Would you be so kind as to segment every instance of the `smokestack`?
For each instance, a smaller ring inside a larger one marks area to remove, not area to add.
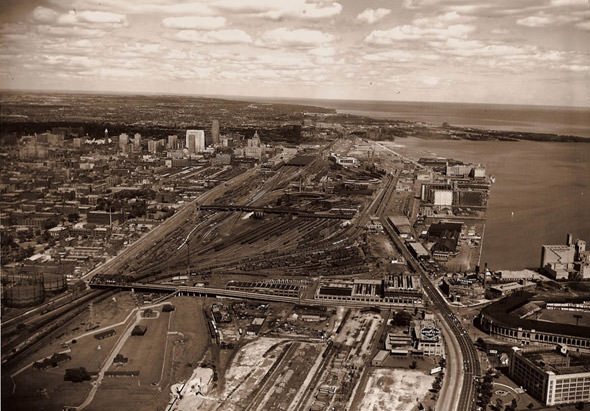
[[[566,244],[566,245],[570,246],[573,245],[573,237],[571,233],[567,233]]]

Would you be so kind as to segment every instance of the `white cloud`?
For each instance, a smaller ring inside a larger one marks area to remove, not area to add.
[[[104,23],[108,24],[123,25],[127,24],[127,20],[125,15],[121,14],[101,11],[82,11],[82,12],[75,13],[79,22],[96,23],[100,24]]]
[[[428,17],[417,18],[413,20],[413,24],[418,26],[425,27],[430,27],[443,28],[453,24],[466,23],[475,20],[475,17],[462,15],[455,11],[451,11],[439,15]]]
[[[232,0],[220,0],[211,4],[211,6],[218,9],[235,13],[249,14],[274,20],[285,18],[314,19],[320,19],[333,17],[341,13],[342,7],[341,3],[325,1],[321,2],[302,0],[242,0],[238,1]]]
[[[90,28],[86,28],[78,26],[59,26],[43,25],[39,25],[36,29],[38,33],[47,36],[59,37],[68,38],[75,37],[92,38],[103,37],[106,33],[106,31],[100,29]]]
[[[334,47],[320,47],[309,50],[308,53],[316,56],[325,57],[330,57],[335,55],[336,51]]]
[[[400,62],[418,62],[419,60],[423,60],[432,61],[440,59],[440,56],[432,53],[426,53],[418,52],[407,50],[390,50],[384,52],[374,53],[370,53],[363,56],[363,60],[364,59],[368,61],[383,62],[389,62],[393,63]]]
[[[258,44],[262,46],[277,47],[312,47],[332,42],[336,38],[331,34],[316,30],[304,29],[296,29],[292,30],[285,28],[278,28],[264,32],[259,43]]]
[[[436,27],[426,28],[420,27],[413,25],[408,25],[398,26],[388,30],[377,30],[373,31],[365,38],[365,42],[375,45],[389,45],[393,44],[397,41],[438,39],[455,38],[464,38],[475,30],[474,25],[457,24],[442,28],[434,28]]]
[[[251,43],[252,39],[248,33],[238,29],[229,29],[225,30],[209,31],[183,30],[178,31],[174,36],[178,40],[189,42],[195,42],[211,44],[228,44]]]
[[[194,16],[184,16],[180,17],[168,17],[163,19],[162,23],[164,27],[178,29],[212,30],[221,28],[225,25],[226,19],[222,17]]]
[[[367,8],[356,17],[357,20],[370,24],[372,24],[382,19],[391,13],[391,10],[383,8],[373,9]]]
[[[509,34],[509,30],[501,28],[496,28],[491,30],[491,33],[497,35],[502,35]]]
[[[551,0],[551,5],[556,6],[588,6],[588,0]]]
[[[41,6],[37,6],[33,11],[32,15],[35,20],[42,23],[51,23],[55,21],[58,15],[58,13],[52,9]]]
[[[414,9],[435,5],[437,4],[441,1],[437,0],[404,0],[402,5],[406,8],[410,9]]]
[[[429,86],[436,86],[440,83],[441,79],[440,78],[435,76],[431,76],[425,75],[420,78],[420,80],[424,85]]]

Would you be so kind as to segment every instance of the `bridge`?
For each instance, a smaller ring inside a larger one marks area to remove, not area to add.
[[[265,213],[291,215],[306,218],[340,219],[351,219],[355,216],[351,214],[335,213],[318,213],[282,207],[278,208],[258,207],[243,205],[197,205],[197,210],[229,211],[233,211],[261,213]]]
[[[385,309],[389,309],[393,307],[408,307],[408,304],[397,303],[381,301],[343,300],[328,300],[268,294],[219,288],[196,286],[188,286],[169,284],[141,283],[123,283],[95,282],[88,285],[92,288],[101,289],[115,289],[139,292],[154,293],[164,293],[172,295],[200,297],[222,297],[253,300],[267,302],[277,302],[321,306],[344,306],[354,308],[362,308],[373,307]]]

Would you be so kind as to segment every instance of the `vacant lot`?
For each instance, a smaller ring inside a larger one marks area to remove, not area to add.
[[[369,411],[378,411],[382,410],[391,411],[411,411],[417,404],[416,398],[422,399],[431,387],[434,380],[433,376],[427,375],[422,372],[413,370],[389,369],[375,369],[370,372],[364,392],[364,396],[357,407],[358,410]]]

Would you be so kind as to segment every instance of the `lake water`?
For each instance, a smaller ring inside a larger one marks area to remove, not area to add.
[[[568,231],[576,237],[590,242],[590,144],[580,143],[503,142],[489,141],[424,140],[416,138],[401,138],[396,140],[397,151],[415,158],[422,156],[442,156],[485,165],[488,175],[496,175],[496,182],[492,186],[488,209],[482,262],[488,262],[491,269],[515,269],[540,266],[541,244],[564,244]]]
[[[444,122],[457,126],[502,130],[545,133],[590,137],[590,107],[535,106],[492,104],[425,102],[377,101],[359,100],[294,99],[269,98],[265,99],[257,98],[262,101],[303,104],[335,109],[338,112],[383,119],[417,121],[439,126]]]

